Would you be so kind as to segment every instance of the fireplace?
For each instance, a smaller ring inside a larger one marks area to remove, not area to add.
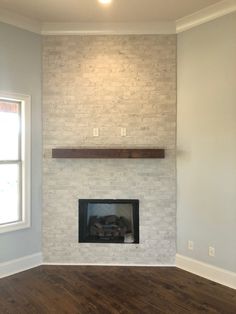
[[[95,199],[79,199],[79,242],[90,243],[123,243],[132,244],[139,243],[139,200],[129,200]]]

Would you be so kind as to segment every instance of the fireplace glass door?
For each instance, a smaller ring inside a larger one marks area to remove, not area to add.
[[[89,199],[91,200],[79,199],[79,242],[94,243],[139,243],[139,200],[99,200]]]

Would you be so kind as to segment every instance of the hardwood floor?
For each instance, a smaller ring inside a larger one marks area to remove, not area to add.
[[[236,290],[231,289],[220,285],[176,268],[116,267],[72,266],[42,266],[31,270],[9,277],[0,280],[0,314],[18,314],[51,313],[90,314],[99,313],[103,314],[128,313],[142,314],[163,313],[222,313],[236,314]]]

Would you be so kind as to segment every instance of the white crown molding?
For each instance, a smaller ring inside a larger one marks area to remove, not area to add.
[[[127,35],[132,34],[136,35],[155,34],[173,34],[182,32],[230,13],[236,11],[236,0],[224,0],[207,7],[195,13],[174,21],[146,23],[43,23],[12,12],[7,10],[1,9],[0,12],[0,21],[35,33],[45,35]]]
[[[0,263],[0,278],[6,277],[32,268],[39,266],[42,264],[42,255],[41,253],[37,253],[35,254],[16,259],[4,263]]]
[[[175,22],[156,22],[154,23],[42,23],[42,29],[41,34],[44,35],[106,35],[139,34],[171,34],[175,33]]]
[[[176,267],[190,272],[205,278],[216,282],[229,287],[236,289],[236,273],[220,268],[211,265],[185,256],[179,255],[181,254],[176,254]]]
[[[41,33],[41,23],[29,18],[12,12],[7,10],[1,9],[0,12],[0,21],[4,23],[12,25],[25,30],[33,32],[39,34]]]
[[[179,33],[187,30],[192,28],[210,21],[236,11],[236,0],[225,0],[220,2],[213,5],[209,6],[195,13],[182,18],[177,20],[176,23],[176,33]]]

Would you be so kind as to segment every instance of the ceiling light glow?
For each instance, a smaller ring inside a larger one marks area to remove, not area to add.
[[[113,1],[111,0],[100,0],[98,1],[102,4],[109,4]]]

